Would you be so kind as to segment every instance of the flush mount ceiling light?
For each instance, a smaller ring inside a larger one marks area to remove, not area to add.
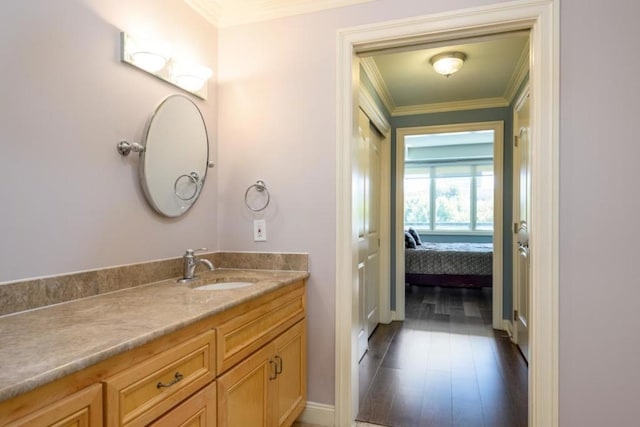
[[[461,52],[446,52],[433,56],[430,61],[433,67],[436,72],[445,76],[448,77],[461,69],[466,59],[466,55]]]

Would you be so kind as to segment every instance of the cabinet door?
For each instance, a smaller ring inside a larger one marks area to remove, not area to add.
[[[151,424],[150,427],[215,427],[217,422],[216,417],[216,383],[213,382],[191,397]]]
[[[275,354],[272,358],[276,361],[277,375],[277,381],[275,381],[275,395],[274,404],[276,405],[274,426],[290,426],[300,414],[306,404],[306,324],[304,320],[299,322],[275,340]]]
[[[10,427],[45,427],[97,427],[103,425],[102,418],[102,388],[100,384],[95,384],[40,410],[13,423],[9,424]]]
[[[275,365],[271,357],[274,345],[270,344],[258,351],[217,379],[218,403],[218,427],[250,426],[255,427],[268,426],[272,413],[269,400],[270,392],[276,377]]]

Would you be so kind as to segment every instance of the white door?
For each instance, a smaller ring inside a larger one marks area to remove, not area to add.
[[[526,88],[524,95],[516,106],[514,125],[515,134],[514,161],[514,217],[516,221],[514,225],[515,238],[514,243],[514,339],[525,358],[529,361],[529,338],[530,288],[530,263],[529,238],[531,228],[530,219],[531,194],[530,129],[529,94]]]
[[[357,216],[358,234],[358,311],[357,315],[358,345],[357,353],[359,361],[367,350],[369,336],[379,321],[379,278],[380,274],[379,241],[380,168],[380,144],[381,138],[363,111],[359,109],[359,132],[355,199],[354,208]]]
[[[381,173],[381,145],[383,138],[374,126],[370,124],[368,151],[369,168],[368,181],[368,196],[366,217],[368,249],[365,284],[365,309],[367,329],[367,338],[373,333],[380,320],[379,298],[380,292],[381,271],[380,252],[380,227]]]

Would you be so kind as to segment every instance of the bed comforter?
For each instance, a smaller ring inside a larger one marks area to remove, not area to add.
[[[460,275],[492,275],[492,259],[493,251],[491,243],[434,243],[424,242],[415,249],[405,249],[405,274],[437,274]]]

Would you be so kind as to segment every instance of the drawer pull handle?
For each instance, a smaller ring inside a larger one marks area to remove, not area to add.
[[[169,387],[175,384],[183,379],[184,377],[181,373],[177,372],[176,372],[172,381],[166,384],[159,382],[157,384],[157,388],[159,389],[165,387]]]
[[[278,374],[278,369],[277,365],[273,360],[269,360],[269,364],[274,367],[273,371],[273,377],[271,373],[269,375],[269,380],[275,380]]]
[[[283,367],[283,359],[278,355],[276,355],[275,358],[277,361],[278,362],[276,366],[276,375],[278,375],[282,373]]]

